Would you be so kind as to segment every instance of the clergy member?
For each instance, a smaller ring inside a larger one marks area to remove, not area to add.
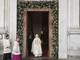
[[[14,43],[13,47],[12,56],[12,60],[20,60],[20,53],[21,55],[20,50],[19,44],[20,38],[17,38]]]
[[[32,43],[32,50],[31,51],[35,57],[39,57],[43,55],[42,54],[41,42],[40,37],[39,39],[38,34],[36,34],[34,39]]]
[[[11,60],[11,46],[9,36],[7,33],[6,37],[7,38],[3,40],[3,47],[4,45],[3,54],[3,60]]]

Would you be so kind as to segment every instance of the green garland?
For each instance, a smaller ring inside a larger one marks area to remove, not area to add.
[[[18,35],[21,39],[21,51],[23,49],[23,45],[22,47],[23,41],[23,15],[22,17],[24,9],[27,8],[39,8],[42,9],[40,8],[51,9],[52,11],[53,18],[52,27],[53,25],[52,32],[52,36],[53,34],[52,41],[52,49],[53,47],[52,54],[53,59],[54,58],[58,58],[58,1],[38,1],[40,2],[36,1],[30,1],[22,2],[18,1],[17,10],[18,8],[17,13],[17,18],[18,16],[17,21],[17,37]]]

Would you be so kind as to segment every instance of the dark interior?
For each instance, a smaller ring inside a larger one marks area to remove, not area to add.
[[[32,41],[33,41],[35,34],[38,34],[42,42],[42,49],[43,55],[41,56],[46,57],[48,57],[49,49],[49,35],[48,37],[49,33],[49,29],[48,24],[49,15],[48,17],[49,13],[48,11],[28,11],[27,14],[27,36],[28,36],[27,40],[27,44],[28,48],[27,46],[28,50],[28,56],[33,56],[31,52]]]

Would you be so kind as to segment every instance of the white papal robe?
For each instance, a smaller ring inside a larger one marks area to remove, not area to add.
[[[32,48],[31,52],[33,52],[33,55],[36,56],[42,56],[42,50],[41,45],[41,41],[39,37],[35,37],[32,43]]]

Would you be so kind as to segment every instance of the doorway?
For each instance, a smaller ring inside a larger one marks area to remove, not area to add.
[[[30,57],[34,55],[31,53],[32,42],[34,38],[35,34],[38,34],[42,42],[42,52],[43,52],[42,56],[44,57],[48,57],[49,55],[49,23],[48,25],[49,17],[49,11],[27,11],[27,22],[26,20],[27,24],[27,28],[26,26],[27,30],[26,33],[27,31],[27,43],[26,41],[27,44],[28,56],[30,56]]]

